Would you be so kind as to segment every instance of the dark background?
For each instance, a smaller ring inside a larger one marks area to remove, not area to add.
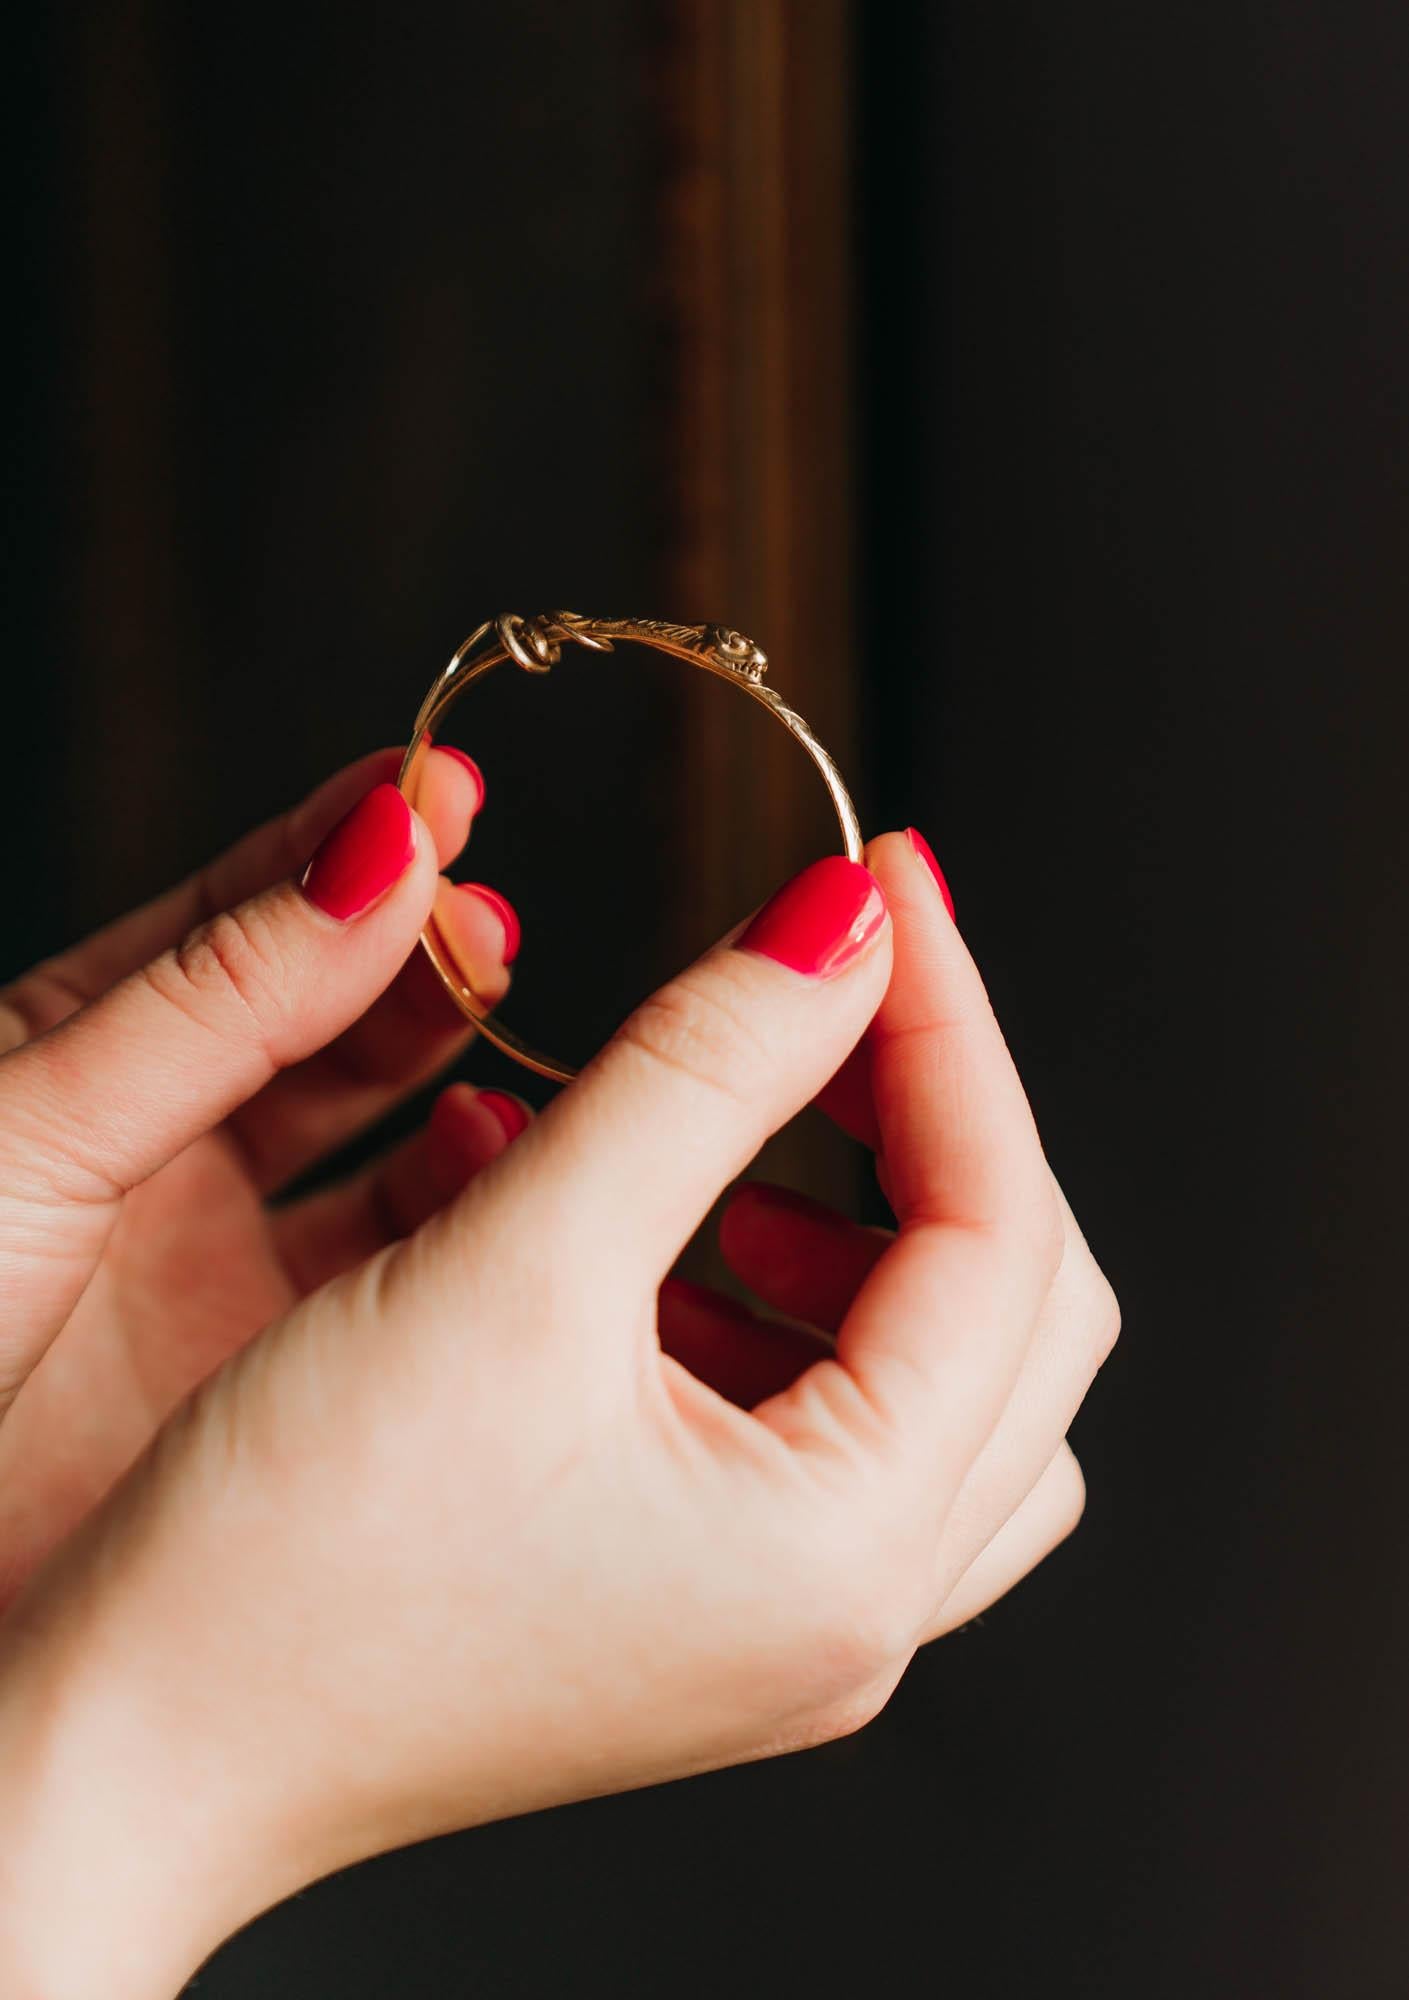
[[[1371,1],[1026,5],[858,6],[849,17],[850,209],[837,225],[854,282],[855,352],[835,387],[858,427],[853,562],[861,789],[872,825],[921,823],[938,849],[1032,1093],[1056,1170],[1123,1300],[1127,1332],[1074,1433],[1091,1497],[1077,1538],[978,1626],[927,1651],[870,1730],[811,1755],[482,1830],[368,1865],[265,1917],[200,1975],[210,1996],[921,1991],[1113,2000],[1397,1995],[1409,1988],[1409,1607],[1403,1199],[1409,380],[1409,13]],[[35,10],[13,52],[16,248],[7,472],[10,971],[151,890],[367,744],[397,737],[437,661],[481,615],[553,602],[729,618],[732,607],[669,604],[661,300],[652,269],[659,79],[668,6],[512,7]],[[805,661],[783,683],[807,711]]]

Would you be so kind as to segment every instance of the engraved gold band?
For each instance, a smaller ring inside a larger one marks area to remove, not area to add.
[[[572,612],[550,612],[526,619],[512,612],[479,625],[455,652],[423,701],[398,778],[400,788],[414,806],[423,762],[449,709],[473,682],[509,660],[527,672],[546,673],[559,661],[566,643],[599,652],[612,651],[617,641],[638,642],[718,676],[756,700],[806,751],[822,777],[838,820],[847,856],[860,861],[864,843],[854,806],[838,768],[806,723],[765,681],[766,656],[751,640],[728,628],[712,624],[683,625],[651,620],[606,620],[586,618]],[[432,916],[421,942],[457,1005],[495,1047],[536,1073],[560,1082],[572,1081],[576,1071],[533,1050],[492,1014],[467,981]]]

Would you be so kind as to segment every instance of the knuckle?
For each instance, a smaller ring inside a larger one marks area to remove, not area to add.
[[[672,981],[641,1004],[620,1030],[620,1040],[650,1062],[738,1105],[752,1105],[776,1065],[741,999],[721,979],[685,979]]]
[[[828,1705],[815,1714],[809,1734],[813,1746],[838,1741],[858,1733],[875,1721],[887,1704],[899,1679],[899,1672],[889,1672],[842,1699]]]
[[[1098,1370],[1109,1357],[1117,1342],[1121,1329],[1122,1319],[1119,1300],[1109,1281],[1099,1269],[1095,1268],[1085,1316],[1089,1336],[1091,1359]]]
[[[1073,1532],[1079,1524],[1085,1511],[1087,1489],[1081,1466],[1069,1446],[1064,1446],[1055,1463],[1052,1476],[1056,1487],[1054,1503],[1054,1546]]]
[[[794,1587],[800,1582],[805,1598],[806,1644],[832,1702],[850,1702],[858,1691],[897,1675],[914,1650],[927,1603],[925,1570],[918,1554],[879,1531],[872,1535],[831,1535],[796,1567]]]
[[[864,1691],[889,1676],[898,1674],[914,1646],[914,1626],[888,1616],[884,1606],[874,1602],[857,1606],[846,1616],[834,1604],[809,1635],[809,1664],[822,1696],[820,1707],[826,1714],[852,1707]]]
[[[1050,1287],[1055,1281],[1067,1251],[1067,1233],[1060,1207],[1049,1180],[1042,1195],[1035,1204],[1029,1227],[1031,1251]]]
[[[262,1036],[280,1009],[279,953],[270,927],[251,909],[218,913],[191,933],[177,948],[148,968],[147,976],[164,999],[204,1024],[233,1006],[251,1022]]]
[[[1070,1250],[1066,1226],[1049,1177],[1045,1177],[1027,1196],[1015,1192],[1011,1207],[997,1227],[996,1234],[1001,1237],[1009,1253],[1033,1271],[1044,1290],[1050,1292],[1056,1284]]]

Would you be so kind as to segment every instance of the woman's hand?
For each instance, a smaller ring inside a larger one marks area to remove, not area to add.
[[[651,999],[526,1135],[420,1229],[307,1296],[210,1379],[14,1609],[0,1671],[0,1774],[10,1798],[0,1866],[24,1919],[13,1956],[21,1977],[56,2000],[91,1990],[97,1964],[112,1997],[165,1993],[232,1927],[305,1881],[369,1853],[457,1826],[814,1743],[856,1727],[881,1707],[917,1646],[981,1610],[1071,1530],[1083,1493],[1064,1432],[1116,1330],[1114,1303],[1051,1179],[1021,1090],[974,968],[917,847],[894,834],[872,844],[869,872],[837,858],[805,872],[744,929]],[[725,1252],[779,1322],[663,1280],[702,1215],[770,1133],[816,1095],[876,1147],[899,1233],[873,1233],[774,1191],[742,1190],[725,1216]],[[82,1882],[87,1929],[68,1920],[72,1884]]]
[[[0,1605],[106,1491],[195,1384],[318,1283],[410,1229],[505,1144],[505,1126],[463,1084],[446,1093],[424,1135],[345,1187],[271,1212],[264,1200],[454,1058],[468,1036],[415,942],[435,894],[480,987],[495,999],[506,988],[505,932],[492,900],[438,886],[437,869],[461,851],[484,792],[476,766],[453,753],[433,752],[422,797],[430,824],[416,821],[389,783],[400,754],[389,750],[340,773],[297,810],[254,833],[194,879],[0,992],[0,1122]],[[319,847],[303,892],[284,877],[301,870]]]

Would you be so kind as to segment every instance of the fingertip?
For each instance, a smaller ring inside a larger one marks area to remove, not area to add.
[[[954,900],[944,873],[934,852],[925,836],[913,826],[905,830],[911,849],[938,887],[941,898],[951,920],[956,921]]]
[[[886,926],[888,911],[883,885],[868,868],[844,855],[829,855],[811,864],[776,891],[735,940],[735,948],[765,957],[813,980],[830,980],[866,958]]]
[[[433,747],[432,757],[442,757],[451,759],[469,779],[473,795],[470,809],[471,817],[475,816],[483,809],[486,793],[486,784],[480,767],[468,754],[456,746],[441,744]]]
[[[417,900],[424,908],[418,925],[423,924],[434,905],[440,879],[437,847],[433,829],[417,808],[411,807],[409,811],[414,849],[409,874],[418,880]]]
[[[909,827],[873,837],[865,849],[866,864],[883,884],[890,902],[904,909],[944,914],[954,924],[955,907],[950,885],[930,843],[917,828]]]
[[[504,1151],[531,1121],[531,1109],[518,1098],[499,1091],[479,1091],[464,1081],[453,1083],[440,1093],[433,1105],[427,1129],[427,1148],[431,1171],[443,1198],[449,1199]]]
[[[499,926],[499,954],[501,963],[506,967],[512,965],[520,949],[522,937],[521,923],[513,906],[502,893],[486,884],[478,882],[464,882],[456,885],[462,894],[486,906]]]
[[[417,806],[432,831],[440,868],[446,868],[463,850],[485,798],[485,782],[477,764],[464,753],[446,744],[432,747],[423,765],[417,790]]]
[[[322,914],[343,925],[369,911],[408,874],[417,859],[425,829],[398,789],[386,781],[371,788],[321,839],[298,881],[305,900]]]
[[[517,943],[517,920],[510,909],[515,936],[511,939],[500,907],[504,900],[485,893],[478,885],[461,885],[442,879],[436,894],[435,907],[436,928],[445,947],[470,990],[489,1008],[498,1004],[507,992],[511,981],[506,951],[510,941]]]
[[[530,1123],[533,1116],[532,1108],[515,1094],[496,1090],[479,1092],[478,1103],[481,1109],[491,1114],[500,1123],[507,1145],[520,1136]]]
[[[435,1099],[427,1126],[425,1140],[427,1166],[438,1201],[452,1200],[493,1156],[491,1135],[486,1134],[472,1111],[474,1094],[467,1085],[453,1084]]]

